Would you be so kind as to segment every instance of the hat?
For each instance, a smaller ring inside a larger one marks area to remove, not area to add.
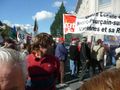
[[[60,36],[59,41],[65,41],[65,40],[62,36],[61,38]]]
[[[75,41],[79,39],[76,38],[72,38],[71,41]]]

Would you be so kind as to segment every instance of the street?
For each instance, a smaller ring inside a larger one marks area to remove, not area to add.
[[[87,69],[83,75],[81,73],[81,69],[78,76],[79,77],[73,78],[71,78],[69,68],[69,60],[67,60],[66,65],[65,72],[66,70],[65,77],[65,84],[68,84],[65,86],[61,86],[58,84],[56,84],[56,86],[57,90],[79,90],[79,88],[83,83],[84,82],[90,79],[89,73]],[[106,66],[105,69],[113,68],[115,66],[109,65],[111,66]],[[98,71],[97,68],[96,71]]]
[[[70,76],[69,64],[69,60],[67,60],[65,66],[66,64],[65,68],[65,72],[66,70],[65,75],[65,81],[64,79],[65,83],[66,84],[68,85],[64,86],[63,87],[58,84],[56,85],[57,89],[58,90],[74,90],[78,89],[83,82],[81,79],[81,76],[79,75],[77,76],[79,77],[73,78]],[[86,70],[84,77],[83,76],[84,80],[87,80],[89,77],[88,73]],[[79,74],[81,73],[81,72],[80,70]]]

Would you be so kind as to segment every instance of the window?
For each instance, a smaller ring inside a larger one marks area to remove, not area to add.
[[[99,5],[110,3],[111,3],[112,0],[99,0]]]

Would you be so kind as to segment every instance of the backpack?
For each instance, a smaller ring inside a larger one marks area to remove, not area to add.
[[[99,49],[103,46],[100,46],[97,50],[97,51],[96,51],[92,49],[91,56],[92,59],[97,60],[98,51],[99,51]]]

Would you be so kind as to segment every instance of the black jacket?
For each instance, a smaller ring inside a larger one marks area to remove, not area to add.
[[[79,52],[77,46],[73,45],[71,45],[69,49],[69,53],[71,61],[72,60],[77,60],[79,56]]]
[[[88,44],[83,42],[81,45],[80,54],[80,60],[86,61],[84,60],[90,60],[90,56],[91,54],[90,49],[88,45]]]

